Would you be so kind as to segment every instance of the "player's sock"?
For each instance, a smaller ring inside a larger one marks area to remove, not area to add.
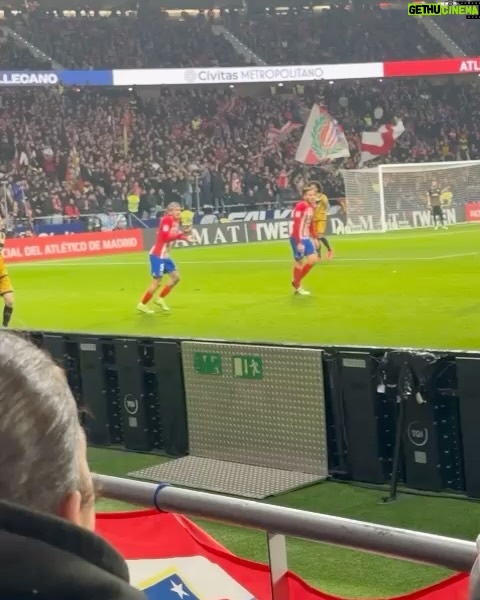
[[[146,305],[151,299],[153,295],[150,291],[146,291],[144,295],[141,300],[141,304]]]
[[[10,321],[12,316],[13,311],[13,307],[5,305],[4,307],[3,314],[3,327],[8,327]]]
[[[292,284],[295,289],[299,289],[301,281],[302,278],[303,268],[300,266],[295,265],[293,271],[293,279]]]
[[[331,252],[331,247],[327,238],[326,237],[322,237],[320,241],[321,241],[326,248],[328,252]]]
[[[303,280],[313,267],[315,265],[311,264],[308,263],[304,265],[302,271],[301,280]]]
[[[164,298],[169,295],[170,292],[172,291],[173,287],[172,285],[165,285],[165,287],[163,287],[159,295],[160,298]]]

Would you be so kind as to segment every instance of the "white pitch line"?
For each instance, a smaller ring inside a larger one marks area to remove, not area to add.
[[[380,262],[430,261],[443,260],[476,256],[480,255],[480,251],[475,252],[459,253],[432,256],[418,257],[362,257],[348,258],[338,257],[329,262],[335,263]],[[48,266],[60,268],[85,267],[100,267],[102,268],[110,266],[148,266],[148,261],[98,262],[77,262],[73,259],[71,262],[61,261],[56,262],[52,261],[37,263],[21,263],[11,265],[12,269],[20,267],[46,267]],[[178,261],[180,267],[183,265],[196,265],[261,264],[284,264],[292,261],[289,259],[267,259],[227,260],[207,260],[200,261],[186,261],[182,260]]]
[[[434,238],[434,237],[465,234],[465,229],[470,228],[474,226],[478,227],[480,223],[459,223],[450,225],[448,231],[433,231],[433,227],[429,226],[415,228],[403,230],[392,230],[385,232],[377,232],[341,234],[332,235],[333,239],[340,239],[343,241],[353,241],[361,239],[371,241],[395,241],[399,239],[405,240],[412,239]]]
[[[396,261],[400,262],[407,261],[428,261],[443,260],[467,257],[476,256],[480,255],[480,250],[479,252],[459,253],[455,254],[434,256],[422,257],[388,257],[366,258],[338,258],[333,260],[337,261],[338,260],[344,262],[389,262]]]

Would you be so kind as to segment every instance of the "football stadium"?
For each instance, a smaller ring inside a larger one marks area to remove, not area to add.
[[[480,600],[479,410],[480,368],[479,240],[480,228],[480,45],[476,22],[463,11],[417,16],[407,2],[279,3],[275,0],[221,0],[213,6],[201,0],[92,0],[87,7],[70,0],[14,1],[0,8],[0,288],[4,329],[0,341],[0,558],[1,599],[185,600]]]

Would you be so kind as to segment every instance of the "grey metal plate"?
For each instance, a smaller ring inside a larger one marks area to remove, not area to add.
[[[315,475],[319,477],[327,477],[328,469],[322,364],[322,351],[308,349],[199,342],[182,342],[182,354],[185,382],[190,451],[193,456]],[[247,379],[235,376],[235,359],[239,356],[261,357],[263,378]],[[221,374],[203,374],[198,372],[198,356],[213,353],[221,356]]]
[[[321,478],[315,475],[248,465],[191,456],[184,457],[127,474],[131,477],[156,482],[165,482],[175,485],[255,499],[262,499],[318,482]]]

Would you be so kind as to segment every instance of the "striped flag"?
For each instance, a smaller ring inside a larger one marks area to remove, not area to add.
[[[394,124],[390,124],[382,125],[376,132],[363,132],[361,139],[361,158],[360,165],[366,162],[382,156],[388,155],[393,148],[397,139],[404,133],[405,129],[403,122],[400,119]]]
[[[295,160],[306,165],[315,165],[326,161],[349,157],[350,155],[349,147],[343,129],[329,113],[326,109],[315,104],[312,108],[296,153]]]
[[[293,131],[303,126],[299,123],[296,123],[291,121],[287,121],[280,129],[270,126],[266,133],[267,142],[268,146],[278,146],[278,144],[288,138]]]

